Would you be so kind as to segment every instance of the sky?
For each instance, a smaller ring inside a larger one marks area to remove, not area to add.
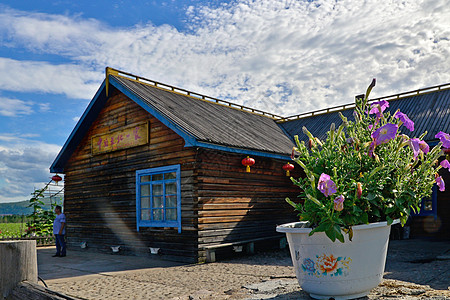
[[[377,78],[377,85],[371,94],[374,98],[450,82],[450,7],[447,0],[304,0],[224,1],[216,0],[120,1],[104,0],[50,1],[8,0],[0,2],[0,202],[11,202],[29,199],[32,192],[50,180],[49,168],[104,78],[104,71],[107,66],[171,85],[281,115],[287,116],[352,102],[355,95],[364,93],[373,78]]]

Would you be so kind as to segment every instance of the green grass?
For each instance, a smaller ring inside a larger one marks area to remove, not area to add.
[[[26,227],[26,224],[22,223],[0,223],[0,238],[5,237],[21,237],[25,231]]]

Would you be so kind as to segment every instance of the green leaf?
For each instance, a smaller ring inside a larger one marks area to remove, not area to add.
[[[343,243],[345,242],[345,240],[340,227],[339,225],[334,225],[333,228],[334,232],[335,230],[335,235],[338,240]]]
[[[387,216],[386,215],[387,225],[391,225],[393,222],[394,221],[391,217]]]
[[[385,209],[386,214],[389,214],[395,211],[396,210],[398,209],[394,206],[389,206],[391,207],[386,208],[386,211]]]
[[[324,222],[320,224],[310,232],[309,236],[313,235],[316,232],[326,232],[327,229],[331,227],[331,224],[328,222]]]
[[[372,209],[371,213],[375,216],[380,217],[381,217],[380,211],[377,209]]]
[[[302,211],[302,205],[300,203],[298,204],[295,203],[288,198],[285,198],[285,201],[289,204],[294,207],[294,209],[298,211]]]
[[[332,242],[335,242],[336,238],[336,232],[333,227],[325,231],[325,233]]]
[[[368,200],[372,202],[372,201],[377,199],[378,198],[376,194],[372,192],[369,192],[367,198]]]
[[[322,203],[314,197],[308,194],[306,194],[306,197],[310,200],[312,201],[318,205],[322,207],[324,207]]]
[[[361,220],[364,224],[368,224],[369,223],[368,219],[368,215],[365,211],[361,216]]]

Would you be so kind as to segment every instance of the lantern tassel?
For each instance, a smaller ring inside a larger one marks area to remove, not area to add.
[[[246,167],[246,172],[248,173],[252,172],[250,171],[250,167],[248,164]]]
[[[290,171],[288,169],[286,172],[286,176],[290,176]]]

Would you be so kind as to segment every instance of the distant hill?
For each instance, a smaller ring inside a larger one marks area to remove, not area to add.
[[[27,206],[30,204],[28,200],[24,201],[16,202],[4,203],[0,203],[0,215],[27,215],[33,212],[33,208]],[[43,198],[42,200],[45,204],[43,208],[46,210],[50,210],[51,209],[50,198]],[[57,204],[61,205],[62,201],[60,197],[54,197],[51,199],[53,203],[57,202]]]

